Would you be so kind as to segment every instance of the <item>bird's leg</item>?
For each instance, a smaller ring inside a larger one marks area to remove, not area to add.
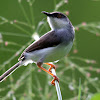
[[[51,70],[53,67],[56,71],[56,69],[55,65],[54,65],[50,63],[43,63],[50,66],[51,67],[47,70],[50,72],[51,72]],[[59,81],[58,77],[54,75],[54,78],[51,82],[51,84],[55,85],[55,81],[56,79],[59,83]]]
[[[50,63],[43,63],[50,66],[51,67],[47,70],[51,72],[51,70],[53,67],[56,71],[56,69],[55,65],[54,65]]]
[[[51,84],[55,85],[55,82],[53,81],[57,80],[59,83],[59,81],[58,77],[53,74],[49,71],[42,67],[42,63],[40,62],[38,62],[37,65],[39,68],[46,72],[53,77],[55,78],[51,81]]]

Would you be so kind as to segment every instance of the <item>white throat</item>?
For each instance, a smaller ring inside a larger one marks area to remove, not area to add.
[[[47,17],[47,20],[52,30],[56,29],[67,28],[68,24],[68,22],[61,19],[51,17]]]

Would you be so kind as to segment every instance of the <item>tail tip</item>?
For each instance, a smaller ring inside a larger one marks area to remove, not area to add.
[[[0,84],[3,80],[0,75]]]

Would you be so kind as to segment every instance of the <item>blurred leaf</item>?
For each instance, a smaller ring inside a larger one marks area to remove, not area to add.
[[[100,100],[100,93],[97,93],[93,95],[91,99],[92,100]]]

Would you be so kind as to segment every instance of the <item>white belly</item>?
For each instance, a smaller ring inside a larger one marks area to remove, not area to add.
[[[66,55],[68,54],[72,47],[73,43],[71,41],[70,44],[66,46],[60,46],[60,45],[53,50],[51,54],[50,52],[49,56],[48,54],[44,62],[49,62],[47,61],[52,62],[58,60],[62,58]]]
[[[69,45],[65,46],[66,45],[61,46],[63,45],[60,45],[56,47],[52,47],[46,48],[39,50],[34,51],[30,53],[26,53],[25,56],[26,54],[26,59],[29,60],[31,60],[35,62],[41,61],[39,62],[53,62],[60,59],[69,53],[70,49],[72,48],[73,42],[70,42]]]

